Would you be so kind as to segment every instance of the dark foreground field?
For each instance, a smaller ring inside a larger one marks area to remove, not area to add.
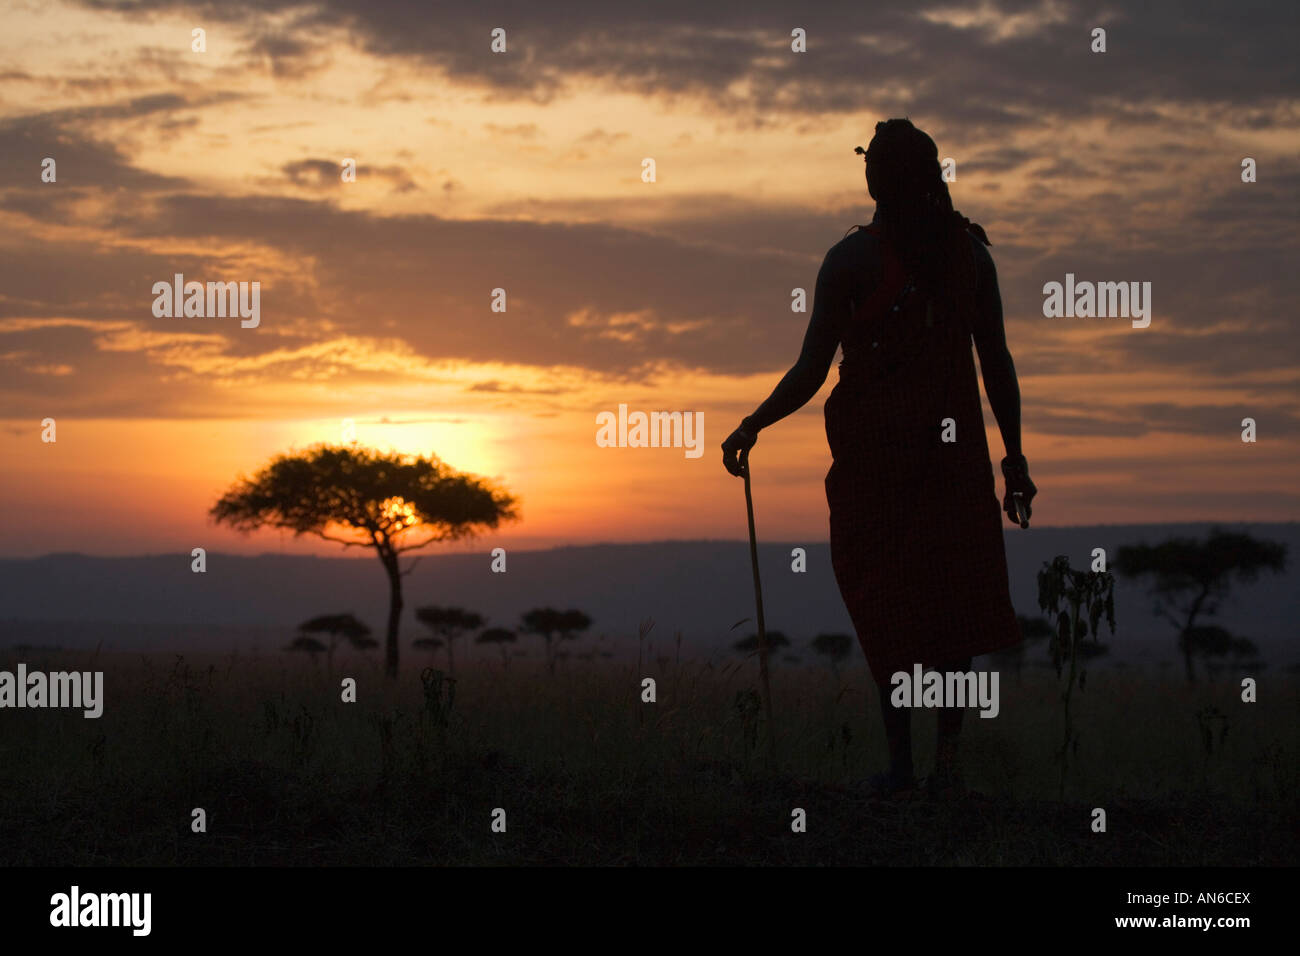
[[[105,712],[99,720],[64,711],[0,710],[0,865],[253,865],[446,864],[1283,865],[1296,861],[1298,684],[1295,676],[1260,675],[1259,703],[1241,704],[1236,676],[1190,686],[1167,675],[1098,669],[1073,704],[1080,742],[1071,759],[1064,801],[1059,799],[1060,689],[1050,669],[1003,674],[1001,713],[995,720],[968,715],[963,762],[968,794],[889,801],[871,799],[861,782],[884,765],[884,742],[865,670],[777,667],[772,674],[780,763],[767,768],[745,692],[756,686],[754,661],[660,663],[645,670],[658,684],[658,703],[641,703],[640,673],[624,665],[570,662],[553,678],[526,663],[472,663],[458,674],[453,703],[423,686],[418,662],[410,662],[397,686],[389,686],[372,660],[335,662],[334,671],[286,658],[36,654],[23,657],[29,669],[105,671]],[[930,769],[934,715],[918,720],[918,774]],[[358,703],[340,702],[340,679],[357,678]],[[206,810],[207,833],[191,832],[192,809]],[[793,809],[806,810],[807,832],[791,832]],[[1090,829],[1095,807],[1106,810],[1107,832]],[[496,808],[505,810],[506,833],[490,829]],[[0,666],[12,671],[19,659],[7,654]]]

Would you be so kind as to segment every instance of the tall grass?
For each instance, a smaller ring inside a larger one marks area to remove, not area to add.
[[[755,661],[661,657],[640,665],[569,660],[552,678],[534,661],[461,666],[453,685],[431,669],[407,668],[396,683],[384,680],[377,661],[345,659],[332,676],[296,656],[101,655],[92,664],[105,672],[104,717],[88,721],[77,711],[6,710],[0,712],[0,857],[4,864],[768,863],[1267,863],[1293,859],[1297,784],[1296,677],[1268,679],[1258,704],[1241,704],[1234,678],[1195,687],[1146,674],[1097,668],[1075,705],[1074,721],[1086,729],[1063,801],[1058,798],[1059,686],[1050,670],[1003,677],[999,718],[967,717],[961,761],[972,796],[950,803],[873,801],[859,783],[887,762],[873,684],[864,668],[773,667],[780,773],[772,772],[756,746]],[[23,658],[31,670],[89,669],[91,655],[68,653]],[[934,714],[916,715],[918,773],[933,765]],[[1091,806],[1108,807],[1112,833],[1100,841],[1086,827]],[[491,834],[488,816],[496,806],[507,810],[507,834]],[[357,678],[358,703],[341,703],[339,678]],[[808,834],[789,832],[792,808],[808,809]],[[641,678],[656,678],[658,703],[641,703]],[[207,810],[209,832],[191,833],[190,810]]]

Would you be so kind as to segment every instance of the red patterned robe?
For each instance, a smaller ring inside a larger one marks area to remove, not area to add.
[[[880,237],[884,276],[869,296],[859,294],[841,341],[843,352],[839,380],[825,406],[825,421],[833,462],[825,481],[830,517],[831,557],[837,581],[875,680],[884,686],[895,671],[909,671],[916,662],[928,668],[1007,647],[1021,639],[1009,592],[1000,507],[984,427],[969,321],[957,315],[943,315],[915,288],[899,300],[907,281],[902,265],[874,222],[865,232]],[[945,418],[955,422],[955,442],[941,442]]]

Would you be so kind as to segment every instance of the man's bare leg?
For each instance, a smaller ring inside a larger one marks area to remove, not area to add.
[[[959,735],[966,708],[946,707],[938,711],[937,729],[935,784],[942,788],[961,787],[961,776],[957,760]],[[969,671],[973,658],[967,657],[941,666],[937,669],[944,673]]]

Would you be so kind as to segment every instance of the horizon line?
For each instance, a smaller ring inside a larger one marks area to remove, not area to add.
[[[509,548],[517,553],[541,553],[562,550],[605,547],[641,547],[655,545],[690,544],[748,544],[748,538],[666,538],[630,541],[604,540]],[[1075,525],[1048,525],[1026,530],[1051,531],[1080,530],[1098,528],[1150,528],[1193,525],[1224,526],[1256,525],[1283,526],[1300,524],[1300,519],[1276,521],[1202,519],[1189,521],[1096,523]],[[35,561],[53,558],[83,558],[101,560],[134,560],[182,555],[189,557],[189,551],[159,551],[129,554],[109,554],[74,551],[58,551],[32,555],[0,555],[0,561]],[[370,556],[361,553],[330,555],[268,551],[245,553],[225,551],[210,551],[207,555],[251,559],[267,557],[286,558],[307,558],[323,560],[369,560]],[[796,545],[829,545],[829,536],[813,539],[791,539],[759,542],[760,546]],[[411,552],[413,557],[445,557],[478,553],[468,549]],[[1003,529],[1004,535],[1021,530],[1009,526]]]

